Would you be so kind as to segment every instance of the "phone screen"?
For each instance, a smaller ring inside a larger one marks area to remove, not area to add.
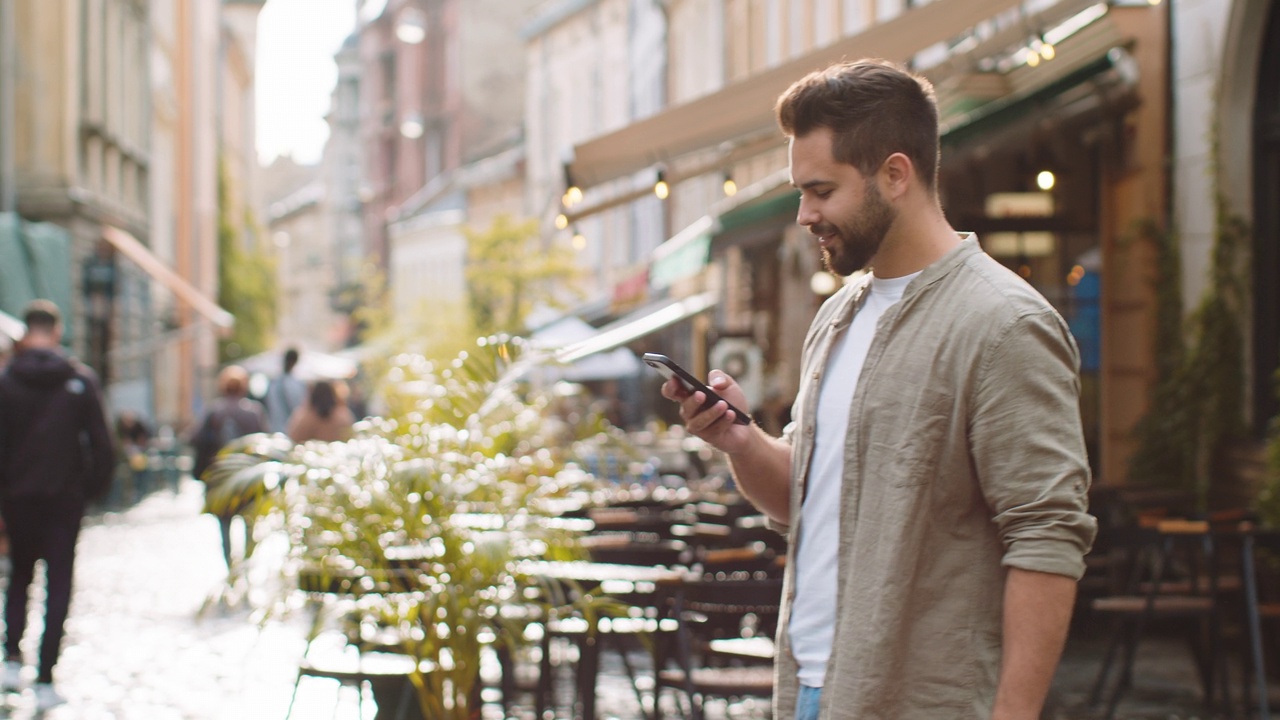
[[[689,392],[703,392],[707,399],[703,407],[708,408],[720,401],[725,400],[720,395],[668,357],[657,353],[645,353],[643,357],[644,362],[659,371],[664,377],[675,378],[684,385]],[[746,425],[752,422],[751,416],[737,408],[726,400],[726,404],[734,413],[734,423]]]

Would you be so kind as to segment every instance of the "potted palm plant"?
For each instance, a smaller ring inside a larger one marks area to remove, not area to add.
[[[354,439],[343,443],[293,445],[281,436],[251,435],[228,447],[206,474],[208,511],[216,513],[252,513],[287,537],[286,587],[336,588],[360,594],[363,609],[396,638],[401,651],[419,661],[413,679],[423,718],[473,718],[479,713],[477,680],[483,645],[497,638],[512,640],[560,601],[524,570],[524,559],[566,560],[581,557],[574,532],[549,519],[559,516],[570,498],[591,492],[595,481],[571,462],[582,443],[624,444],[621,433],[598,421],[570,423],[555,416],[551,395],[522,393],[513,378],[520,373],[522,346],[517,340],[486,339],[444,368],[417,355],[393,357],[387,375],[386,416],[361,423]],[[617,606],[589,599],[588,612],[608,612]]]

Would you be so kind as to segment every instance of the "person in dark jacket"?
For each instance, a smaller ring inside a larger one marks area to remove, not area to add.
[[[193,474],[200,480],[215,460],[219,451],[232,441],[243,436],[267,431],[268,425],[266,416],[261,405],[247,397],[249,378],[247,371],[238,365],[229,365],[221,371],[218,378],[219,396],[211,404],[192,441],[195,452]],[[218,518],[220,527],[224,560],[231,568],[231,524],[235,513],[219,513]],[[251,517],[246,515],[242,518],[245,524],[244,553],[246,557],[250,554],[252,545]]]
[[[26,625],[28,592],[37,559],[45,559],[47,579],[46,613],[35,690],[38,707],[46,708],[63,702],[52,687],[52,671],[58,658],[71,596],[76,542],[87,502],[102,496],[110,484],[115,463],[113,443],[96,374],[65,354],[61,347],[62,325],[58,308],[46,299],[30,302],[23,316],[28,329],[13,360],[0,377],[0,511],[10,536],[12,570],[7,590],[5,660],[0,680],[5,690],[17,690],[21,680],[22,663],[20,645]]]

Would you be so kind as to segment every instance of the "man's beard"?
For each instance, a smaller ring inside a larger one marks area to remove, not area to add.
[[[830,272],[846,277],[866,268],[881,246],[897,215],[896,210],[886,202],[874,183],[869,182],[864,195],[863,207],[848,223],[841,225],[823,223],[811,227],[810,231],[815,235],[835,238],[831,246],[822,248],[824,265]]]

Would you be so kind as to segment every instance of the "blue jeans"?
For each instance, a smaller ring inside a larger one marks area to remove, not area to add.
[[[818,720],[822,688],[814,688],[802,685],[801,684],[797,699],[795,720]]]

